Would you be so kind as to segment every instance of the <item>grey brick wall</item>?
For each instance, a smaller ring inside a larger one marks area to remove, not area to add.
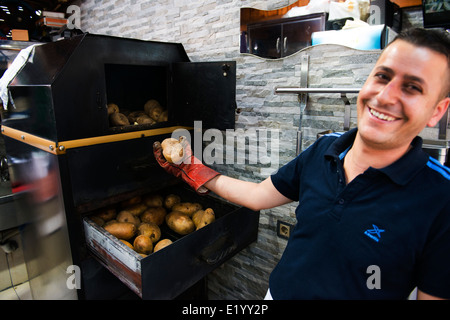
[[[82,30],[98,34],[104,34],[148,40],[178,42],[182,43],[192,61],[236,60],[237,64],[237,102],[236,127],[246,130],[254,128],[277,129],[279,136],[278,152],[280,166],[292,159],[295,155],[297,129],[299,125],[300,108],[296,95],[276,95],[273,90],[278,86],[299,86],[301,57],[306,53],[310,58],[309,87],[360,87],[377,59],[379,51],[361,51],[334,45],[321,45],[307,48],[291,56],[277,60],[268,60],[246,54],[239,54],[240,7],[249,7],[264,9],[272,9],[287,6],[295,1],[208,0],[204,1],[194,0],[112,0],[108,1],[92,0],[82,0],[81,5],[82,18],[81,25]],[[261,212],[258,240],[208,276],[209,299],[262,299],[267,292],[269,274],[279,260],[287,242],[276,235],[277,220],[295,223],[295,210],[297,202]],[[344,103],[338,94],[310,95],[302,123],[304,131],[304,147],[310,145],[316,138],[317,133],[328,129],[343,130]],[[261,181],[279,167],[247,163],[236,165],[220,164],[213,166],[219,171],[230,176],[250,181]],[[352,126],[355,125],[355,95],[347,95],[352,104]]]

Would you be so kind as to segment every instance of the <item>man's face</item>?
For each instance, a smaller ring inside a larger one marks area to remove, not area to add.
[[[366,145],[373,148],[385,150],[389,149],[407,147],[415,136],[419,134],[425,126],[435,126],[448,106],[450,99],[442,96],[445,84],[448,78],[448,64],[445,56],[429,49],[415,46],[403,40],[397,40],[384,50],[360,92],[357,101],[358,123],[358,133]]]

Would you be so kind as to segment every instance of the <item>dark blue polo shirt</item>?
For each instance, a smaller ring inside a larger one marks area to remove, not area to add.
[[[331,134],[320,139],[271,177],[274,185],[283,195],[299,203],[296,212],[297,222],[280,261],[271,274],[269,286],[273,299],[405,299],[416,286],[425,293],[450,299],[450,170],[428,156],[422,149],[422,141],[418,136],[413,142],[413,148],[403,157],[391,165],[382,169],[370,168],[346,185],[342,160],[355,138],[356,128],[344,134]]]

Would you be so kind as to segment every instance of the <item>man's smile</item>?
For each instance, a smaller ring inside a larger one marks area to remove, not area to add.
[[[385,114],[377,111],[373,109],[369,106],[368,107],[369,111],[371,115],[380,120],[387,121],[387,122],[391,122],[396,120],[396,118]]]

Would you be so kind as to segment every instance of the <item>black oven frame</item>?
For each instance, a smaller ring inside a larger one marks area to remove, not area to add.
[[[235,124],[236,66],[235,61],[190,62],[182,44],[156,42],[89,34],[79,36],[35,47],[28,61],[9,85],[10,99],[7,110],[2,113],[2,131],[4,136],[13,192],[21,195],[16,204],[20,218],[24,252],[33,298],[38,299],[76,298],[81,299],[109,298],[116,291],[112,289],[114,281],[107,277],[86,246],[82,219],[94,210],[142,194],[156,191],[181,183],[158,166],[152,152],[152,143],[168,137],[178,128],[192,130],[195,121],[202,121],[202,128],[233,129]],[[127,65],[132,69],[139,68],[150,71],[153,66],[168,75],[163,81],[167,86],[164,92],[169,113],[168,121],[154,125],[129,126],[118,129],[109,127],[107,111],[108,102],[106,71],[112,65],[125,70]],[[259,214],[243,208],[232,212],[243,212],[242,219],[247,217],[249,222],[241,235],[239,222],[227,223],[240,215],[232,214],[218,220],[214,228],[232,230],[237,249],[229,252],[214,268],[228,259],[256,239]],[[69,266],[81,266],[81,286],[74,289],[67,284],[71,274],[67,272]],[[158,298],[154,291],[145,289],[144,299]],[[172,298],[181,291],[174,291],[160,298]],[[202,240],[206,247],[212,245],[208,240]],[[203,277],[211,268],[202,270]],[[144,269],[153,268],[149,263]],[[197,242],[196,235],[190,238]],[[179,286],[180,290],[187,286]]]

